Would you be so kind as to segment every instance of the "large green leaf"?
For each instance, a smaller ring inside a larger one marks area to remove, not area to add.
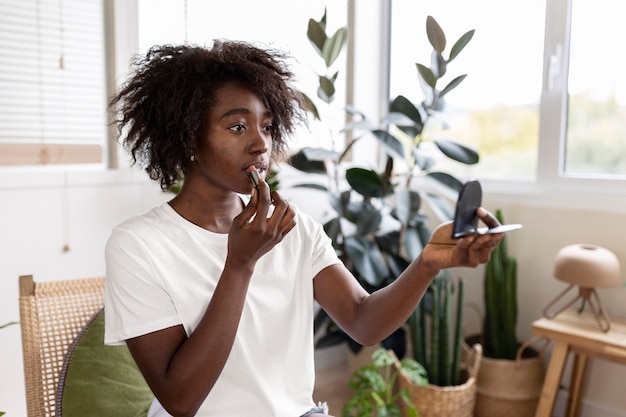
[[[404,233],[404,245],[409,259],[415,259],[422,251],[426,243],[422,239],[425,228],[423,224],[419,224],[416,226],[407,228]]]
[[[436,87],[436,83],[437,79],[433,72],[432,73],[431,69],[421,64],[417,63],[416,62],[417,69],[419,74],[426,83],[428,85],[432,88],[435,89]]]
[[[403,374],[415,384],[421,386],[428,386],[428,378],[427,373],[425,369],[421,364],[414,360],[410,360],[409,358],[403,358],[401,361],[401,366]]]
[[[326,67],[331,67],[340,54],[347,40],[347,28],[343,27],[338,29],[332,37],[327,39],[322,49],[323,57],[325,61]]]
[[[475,30],[470,30],[460,37],[455,43],[452,48],[448,60],[448,62],[452,61],[465,47],[473,37]]]
[[[374,197],[379,198],[385,196],[385,187],[379,175],[374,171],[357,167],[346,169],[346,179],[354,191],[355,191],[365,197]]]
[[[390,254],[386,253],[385,256],[386,261],[389,268],[392,279],[395,280],[408,266],[411,263],[403,257],[395,254]]]
[[[422,126],[422,118],[421,114],[419,110],[409,99],[402,95],[398,95],[393,101],[390,106],[390,112],[397,112],[405,115],[416,124]]]
[[[425,194],[427,202],[430,206],[443,221],[447,221],[451,220],[454,216],[454,209],[448,201],[441,196],[430,193]]]
[[[327,174],[326,167],[326,161],[337,161],[339,156],[337,152],[324,148],[305,147],[300,150],[289,158],[288,163],[295,168],[303,172],[310,173]]]
[[[479,154],[475,149],[450,140],[441,139],[437,139],[433,141],[439,149],[448,157],[456,161],[464,164],[471,165],[478,163],[479,159]]]
[[[467,74],[456,77],[455,79],[454,79],[444,87],[439,94],[440,99],[441,98],[457,86],[466,78]]]
[[[320,76],[319,79],[318,97],[322,100],[327,103],[331,103],[333,101],[335,93],[335,88],[334,84],[332,80],[324,76]]]
[[[323,160],[312,160],[308,158],[303,149],[302,149],[290,157],[288,161],[289,165],[290,165],[300,171],[307,173],[326,174],[326,168],[325,164]]]
[[[333,192],[329,194],[329,201],[331,205],[340,216],[345,217],[346,210],[349,204],[351,195],[351,190],[346,190],[339,193]]]
[[[427,171],[431,168],[436,164],[436,160],[431,156],[430,156],[428,151],[423,150],[420,146],[413,147],[413,156],[415,160],[415,164],[423,171]]]
[[[383,233],[376,234],[374,238],[376,243],[380,249],[383,253],[394,254],[398,254],[401,252],[401,248],[399,240],[400,238],[400,230],[391,230]]]
[[[316,147],[305,147],[300,150],[306,157],[309,161],[335,161],[338,157],[338,152],[324,148]]]
[[[441,54],[444,50],[446,46],[446,38],[444,33],[442,29],[435,19],[431,16],[427,16],[426,29],[429,42],[436,51]]]
[[[419,124],[415,124],[409,117],[404,114],[397,112],[392,112],[385,115],[382,120],[383,124],[391,124],[395,125],[398,129],[411,138],[414,138],[420,134],[423,129],[423,125]]]
[[[319,55],[323,58],[323,49],[327,39],[327,34],[326,36],[325,30],[321,23],[311,18],[308,23],[307,37],[310,41]],[[324,14],[323,22],[324,21],[326,14]]]
[[[332,241],[334,247],[337,247],[340,234],[341,232],[340,217],[335,217],[324,224],[323,227],[326,233]]]
[[[356,223],[357,227],[356,234],[363,236],[376,232],[379,228],[382,220],[382,216],[379,210],[375,210],[371,205],[359,204],[361,207],[361,209],[356,217]]]
[[[437,172],[431,172],[426,174],[426,177],[436,180],[439,184],[443,185],[449,189],[450,191],[458,193],[464,184],[461,181],[455,177],[447,173],[443,172],[435,171]]]
[[[380,129],[376,129],[371,132],[376,138],[383,146],[387,153],[390,157],[405,159],[404,147],[400,141],[395,137],[388,132]]]
[[[398,219],[402,224],[408,224],[411,219],[419,212],[421,204],[421,197],[417,192],[404,188],[396,190],[395,194],[396,202],[395,212]]]
[[[374,242],[364,237],[355,236],[349,236],[346,240],[345,244],[347,253],[352,261],[353,267],[357,270],[359,277],[373,288],[379,288],[385,281],[389,274],[388,270],[381,253],[379,249]]]

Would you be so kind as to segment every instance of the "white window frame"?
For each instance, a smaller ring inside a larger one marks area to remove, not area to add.
[[[626,203],[625,180],[613,177],[584,178],[564,175],[563,165],[567,110],[568,90],[567,79],[570,29],[572,0],[546,0],[543,82],[540,109],[540,126],[538,152],[538,163],[536,181],[481,180],[486,193],[497,195],[498,199],[520,204],[551,207],[601,209],[621,212]],[[378,53],[378,60],[389,56],[389,34],[380,37],[388,41]],[[388,13],[379,13],[379,24],[381,28],[388,27]],[[388,91],[379,87],[381,97],[378,103],[382,103],[388,100]],[[379,0],[382,7],[391,7],[391,0]],[[372,63],[372,50],[370,46],[368,62]],[[357,31],[354,38],[360,40],[362,34]],[[379,74],[389,74],[389,67]],[[360,60],[357,49],[356,62]],[[361,3],[354,2],[358,9]],[[373,9],[371,4],[364,6]],[[384,86],[385,80],[378,83]]]

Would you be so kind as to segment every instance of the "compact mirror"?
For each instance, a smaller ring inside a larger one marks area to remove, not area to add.
[[[478,223],[479,219],[477,215],[477,209],[482,205],[482,188],[480,184],[477,180],[472,180],[465,183],[460,190],[456,206],[455,213],[452,238],[455,239],[470,235],[502,233],[522,228],[522,224],[509,224],[503,225],[493,228],[483,227],[479,228]]]

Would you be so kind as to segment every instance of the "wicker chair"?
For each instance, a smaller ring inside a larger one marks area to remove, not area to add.
[[[55,416],[56,399],[60,373],[68,350],[77,336],[93,316],[104,307],[104,278],[100,277],[50,282],[34,282],[32,275],[19,276],[20,300],[19,298],[20,309],[27,410],[29,417],[50,417]]]

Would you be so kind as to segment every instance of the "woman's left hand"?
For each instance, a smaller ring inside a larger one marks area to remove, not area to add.
[[[448,222],[437,227],[431,237],[430,241],[424,249],[421,256],[423,262],[430,268],[438,270],[454,267],[475,267],[488,261],[493,250],[500,242],[504,236],[504,233],[475,235],[466,236],[458,239],[452,239],[453,222]],[[493,214],[481,207],[477,211],[478,217],[486,224],[488,228],[493,228],[499,226],[499,222]]]

